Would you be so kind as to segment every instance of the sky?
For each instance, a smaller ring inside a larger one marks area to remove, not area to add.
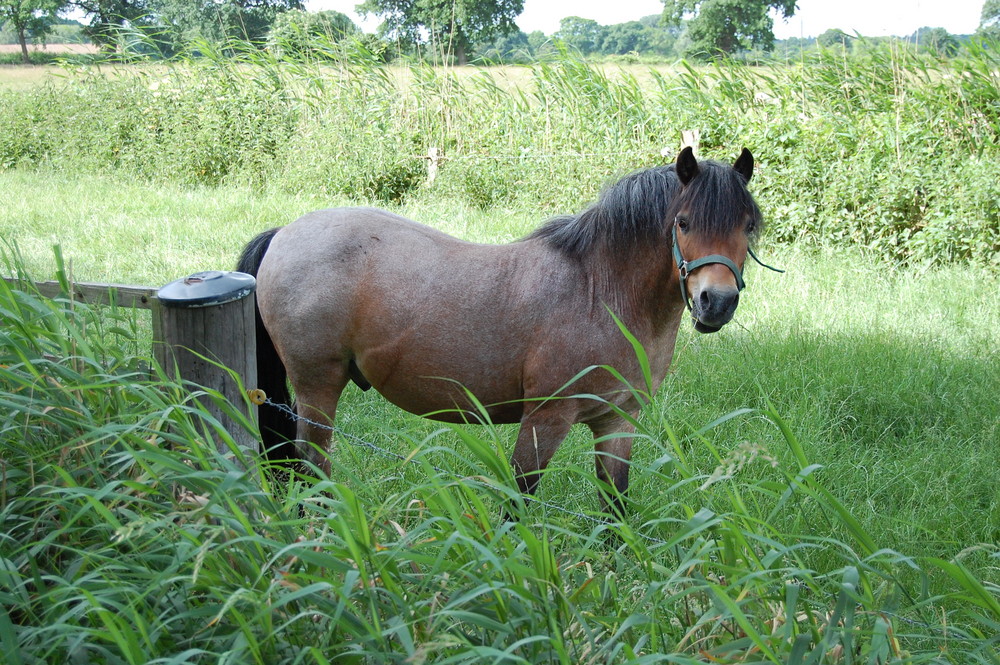
[[[790,19],[776,18],[774,28],[775,38],[816,37],[831,28],[843,30],[849,34],[857,32],[865,36],[908,36],[921,27],[941,27],[953,34],[971,34],[977,29],[984,0],[798,0],[798,10]],[[602,26],[625,22],[663,12],[662,0],[524,0],[524,12],[515,20],[521,30],[527,33],[539,30],[548,35],[558,31],[561,18],[575,16],[596,20]],[[332,9],[347,14],[367,32],[373,32],[379,23],[377,19],[362,21],[353,10],[360,0],[305,0],[305,7],[311,11]]]

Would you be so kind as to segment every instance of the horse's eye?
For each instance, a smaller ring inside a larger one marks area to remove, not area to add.
[[[748,234],[752,234],[756,231],[757,227],[757,226],[755,221],[750,221],[747,225],[746,229],[746,233]]]
[[[689,223],[686,217],[677,216],[675,221],[678,227],[682,232],[687,232],[689,225]]]

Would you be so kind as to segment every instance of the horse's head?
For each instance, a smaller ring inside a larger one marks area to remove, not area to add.
[[[667,221],[672,227],[670,232],[674,261],[679,273],[681,294],[694,319],[695,329],[704,333],[717,331],[733,318],[743,286],[742,269],[753,238],[761,227],[761,213],[746,186],[752,177],[754,161],[750,152],[745,147],[733,166],[712,161],[698,162],[688,146],[678,156],[675,167],[682,189],[671,208]]]

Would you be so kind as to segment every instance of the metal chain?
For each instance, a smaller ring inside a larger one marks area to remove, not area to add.
[[[342,437],[352,444],[358,446],[368,448],[385,456],[391,457],[403,462],[407,461],[407,458],[396,453],[391,452],[348,432],[336,426],[322,424],[303,417],[298,415],[297,412],[288,405],[274,402],[269,397],[263,400],[262,405],[268,405],[289,416],[292,420],[306,422],[312,426],[332,432]],[[444,473],[443,469],[433,468],[440,473]]]

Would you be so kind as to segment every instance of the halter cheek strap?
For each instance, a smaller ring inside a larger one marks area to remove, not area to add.
[[[708,255],[688,262],[684,259],[677,241],[677,232],[678,222],[676,218],[672,227],[672,249],[674,260],[678,270],[680,287],[682,298],[687,308],[691,310],[692,306],[687,287],[687,279],[693,271],[705,265],[712,264],[721,264],[726,266],[734,275],[738,291],[742,291],[746,287],[740,268],[729,258],[718,254]],[[758,259],[752,250],[748,248],[748,254],[761,266],[780,273],[784,271],[765,264]]]

